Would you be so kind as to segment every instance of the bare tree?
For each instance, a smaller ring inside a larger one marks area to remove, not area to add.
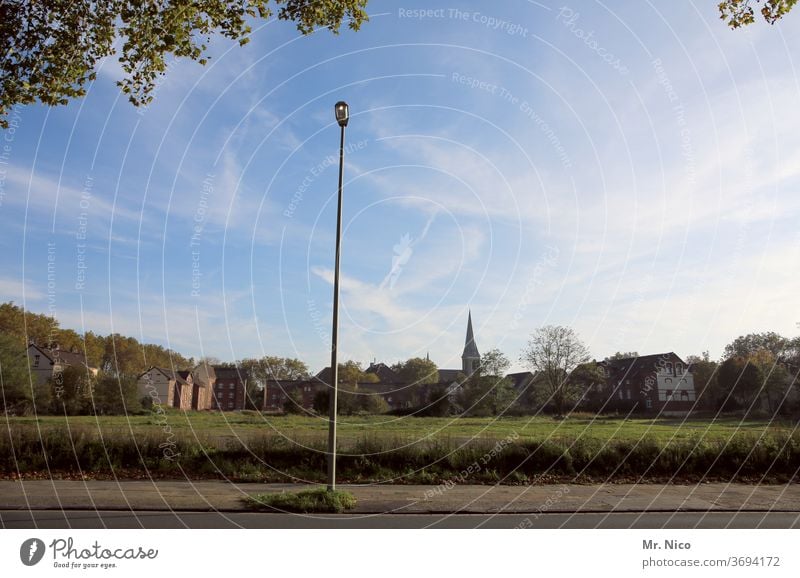
[[[569,379],[570,374],[579,366],[590,361],[590,352],[577,335],[571,328],[560,326],[545,326],[538,329],[532,334],[527,346],[523,351],[521,361],[527,364],[531,370],[540,374],[542,378],[540,382],[548,402],[552,403],[557,416],[563,416],[567,406],[575,403],[581,397],[581,382]]]

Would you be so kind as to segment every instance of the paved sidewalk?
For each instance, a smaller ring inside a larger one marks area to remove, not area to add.
[[[596,485],[495,486],[461,485],[452,487],[403,485],[339,485],[357,496],[358,506],[352,513],[490,513],[694,511],[769,511],[800,512],[800,484],[760,486],[712,483],[697,485],[618,484]],[[242,498],[249,494],[297,490],[313,486],[286,484],[233,483],[221,481],[34,481],[0,481],[0,510],[49,510],[54,509],[194,511],[232,511],[245,510]]]

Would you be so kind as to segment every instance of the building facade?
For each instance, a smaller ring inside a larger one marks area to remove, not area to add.
[[[90,367],[84,354],[73,350],[62,350],[56,345],[51,348],[46,348],[30,342],[27,349],[27,356],[29,361],[30,375],[35,384],[42,385],[48,382],[54,375],[62,372],[68,367],[84,368],[93,375],[97,375],[99,369]]]
[[[212,408],[222,411],[232,411],[245,409],[247,405],[246,400],[247,377],[238,367],[232,367],[214,366],[216,379],[213,388],[213,399]]]
[[[650,413],[662,416],[676,416],[685,415],[694,408],[696,399],[693,376],[689,366],[673,352],[631,358],[608,360],[597,363],[604,373],[605,381],[601,388],[600,405],[597,409],[604,412],[611,411],[643,413]]]

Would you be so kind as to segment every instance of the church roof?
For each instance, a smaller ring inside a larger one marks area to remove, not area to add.
[[[471,319],[471,310],[468,317],[468,323],[465,344],[464,350],[462,354],[462,358],[481,358],[475,343]]]

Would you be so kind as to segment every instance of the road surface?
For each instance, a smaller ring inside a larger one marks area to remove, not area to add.
[[[171,529],[178,528],[210,529],[221,528],[299,529],[350,528],[389,528],[408,529],[431,528],[557,528],[580,529],[610,528],[619,529],[691,529],[696,528],[713,529],[734,528],[741,529],[762,528],[779,529],[800,528],[800,513],[736,512],[678,512],[554,514],[502,514],[498,515],[476,514],[467,515],[401,514],[322,516],[236,512],[142,512],[75,510],[65,511],[41,511],[1,510],[0,515],[0,527],[9,529],[36,528],[52,529],[147,528]]]

